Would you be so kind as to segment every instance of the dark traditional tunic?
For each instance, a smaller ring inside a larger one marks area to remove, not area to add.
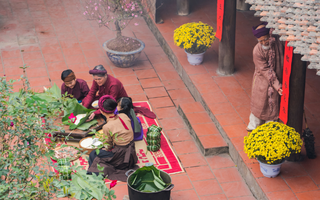
[[[61,86],[61,93],[62,95],[66,93],[73,95],[73,97],[77,99],[78,100],[82,100],[86,97],[89,92],[89,88],[86,81],[85,81],[81,79],[76,79],[76,83],[74,87],[72,88],[66,87],[65,83],[64,82]]]
[[[103,127],[103,133],[106,138],[107,136],[107,142],[109,145],[105,148],[108,150],[101,150],[98,156],[95,151],[91,151],[89,158],[89,167],[88,172],[99,172],[97,168],[97,163],[104,168],[104,175],[108,177],[111,180],[115,180],[126,181],[127,177],[126,178],[125,172],[130,169],[137,169],[139,168],[136,164],[138,160],[135,149],[135,145],[133,141],[133,137],[134,137],[130,119],[124,114],[119,114],[117,117],[109,119],[107,123]],[[126,130],[118,117],[119,115],[121,118],[129,129],[130,130]]]
[[[122,97],[128,97],[128,96],[122,84],[119,80],[115,78],[110,75],[108,75],[108,77],[104,85],[100,86],[94,81],[93,82],[92,86],[86,98],[84,99],[83,100],[83,106],[87,108],[90,108],[93,101],[96,100],[101,99],[99,98],[105,95],[109,95],[113,96],[116,100],[120,99]],[[101,113],[99,109],[94,112],[96,115]]]
[[[253,59],[255,66],[255,70],[253,78],[252,88],[251,103],[251,111],[254,116],[262,120],[268,121],[271,120],[277,120],[279,115],[280,101],[280,96],[278,93],[278,89],[281,88],[282,77],[284,48],[283,44],[277,38],[273,46],[275,53],[274,63],[274,67],[270,72],[270,67],[268,64],[269,57],[268,52],[270,50],[264,50],[259,42],[255,47],[253,51]],[[272,109],[270,109],[268,93],[269,81],[271,72],[277,77],[271,86],[275,89],[270,99],[273,103]]]

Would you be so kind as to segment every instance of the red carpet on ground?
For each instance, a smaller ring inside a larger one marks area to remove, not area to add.
[[[180,163],[172,149],[167,138],[162,131],[161,138],[161,147],[159,151],[153,152],[147,151],[146,134],[149,126],[154,125],[159,126],[159,125],[156,119],[151,119],[142,115],[138,114],[140,120],[144,131],[144,136],[143,140],[135,142],[137,156],[138,156],[138,164],[141,168],[147,163],[153,163],[155,167],[168,173],[171,174],[179,173],[184,171]],[[72,162],[72,166],[77,163],[85,168],[83,169],[88,169],[88,155],[83,155],[78,159]],[[134,106],[139,107],[145,107],[151,110],[150,104],[146,101],[139,102],[133,102]],[[79,147],[77,142],[68,142],[68,144]],[[54,168],[53,171],[57,172]],[[54,159],[53,162],[57,162]]]

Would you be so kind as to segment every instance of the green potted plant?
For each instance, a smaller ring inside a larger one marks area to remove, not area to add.
[[[207,24],[201,22],[201,21],[198,23],[194,22],[181,25],[179,28],[175,29],[174,34],[174,43],[178,46],[184,49],[187,54],[188,62],[192,65],[198,65],[202,63],[204,54],[207,49],[210,48],[215,39],[215,32],[214,32],[212,27]]]
[[[59,114],[61,104],[54,94],[53,89],[48,96],[35,92],[30,89],[28,79],[24,76],[17,80],[9,80],[4,76],[0,78],[0,171],[0,195],[1,199],[52,199],[57,190],[52,183],[56,178],[56,174],[50,171],[49,168],[51,162],[49,154],[46,148],[50,148],[50,146],[46,146],[43,141],[50,138],[45,134],[61,129],[53,124],[54,120]],[[19,92],[13,93],[13,83],[17,81],[22,81],[23,85]],[[46,99],[49,95],[51,98]],[[45,123],[42,122],[45,118]]]
[[[111,39],[103,43],[103,47],[106,51],[109,58],[115,66],[120,67],[129,67],[133,65],[135,60],[138,58],[145,45],[141,40],[134,38],[122,36],[122,30],[128,26],[131,20],[144,14],[144,11],[142,5],[143,0],[86,0],[85,6],[85,10],[83,13],[87,18],[88,20],[92,20],[96,21],[99,25],[99,27],[105,26],[111,30],[116,31],[116,38]],[[136,22],[134,25],[138,25]]]
[[[297,153],[301,152],[301,147],[303,143],[302,139],[300,138],[300,134],[295,131],[295,129],[288,126],[284,124],[277,122],[269,122],[258,127],[246,136],[244,138],[244,150],[249,158],[255,158],[259,161],[260,165],[260,169],[264,176],[271,178],[277,176],[280,172],[280,168],[285,158],[289,157],[293,153]]]

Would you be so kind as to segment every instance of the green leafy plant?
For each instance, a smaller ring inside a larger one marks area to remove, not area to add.
[[[105,179],[107,179],[102,176],[102,172],[100,172],[98,176],[94,173],[91,175],[87,175],[87,171],[82,168],[84,167],[75,165],[70,167],[72,170],[71,180],[60,180],[62,181],[55,180],[53,184],[59,189],[59,194],[58,192],[57,197],[63,197],[70,196],[79,200],[83,200],[90,199],[94,198],[98,200],[105,199],[109,200],[116,199],[115,191],[110,189],[106,186]],[[98,166],[99,171],[102,171],[103,171],[103,167]]]
[[[171,184],[172,183],[165,183],[162,179],[160,175],[160,170],[159,170],[155,167],[153,165],[149,166],[145,166],[136,170],[131,176],[130,179],[129,183],[131,187],[142,192],[155,192],[163,190]]]
[[[61,92],[60,88],[54,83],[54,85],[50,88],[44,88],[44,92],[42,93],[35,93],[34,96],[38,97],[47,101],[48,102],[56,102],[61,100],[62,99]]]
[[[69,125],[69,129],[71,130],[78,129],[83,130],[87,130],[92,126],[98,123],[99,122],[95,119],[88,122],[86,122],[91,113],[95,111],[94,109],[88,109],[78,103],[76,99],[68,99],[64,104],[64,116],[62,119],[63,124]],[[81,119],[78,124],[76,124],[72,122],[70,122],[69,118],[71,114],[76,115],[83,114],[87,115]]]
[[[62,104],[54,88],[49,90],[52,96],[49,101],[49,95],[36,93],[30,89],[28,79],[23,75],[19,80],[7,80],[6,77],[0,77],[0,170],[0,195],[1,199],[50,199],[57,190],[53,185],[53,182],[56,178],[56,174],[50,171],[49,168],[51,162],[49,152],[47,148],[52,149],[52,145],[45,145],[44,139],[51,139],[45,134],[61,130],[61,128],[54,125],[54,120],[59,114],[60,108]],[[22,81],[23,85],[19,92],[13,93],[13,83],[16,81]],[[22,67],[24,71],[26,67]]]

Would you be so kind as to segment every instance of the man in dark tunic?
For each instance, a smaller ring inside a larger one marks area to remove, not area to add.
[[[276,121],[278,120],[280,104],[280,95],[282,95],[282,91],[281,87],[283,66],[284,46],[282,42],[280,42],[278,36],[270,35],[270,30],[266,27],[267,23],[264,23],[252,28],[253,33],[258,40],[258,44],[254,47],[253,52],[253,59],[255,66],[255,70],[253,78],[251,100],[251,113],[249,119],[250,121],[247,128],[248,131],[251,131],[261,124],[266,123],[270,121]]]
[[[106,95],[110,95],[117,100],[118,100],[122,97],[128,97],[128,96],[124,88],[122,83],[117,79],[113,77],[110,75],[108,75],[106,69],[101,65],[99,65],[94,67],[94,69],[89,71],[89,73],[93,75],[93,79],[94,79],[92,86],[87,96],[83,101],[82,103],[84,107],[89,108],[94,100],[99,100],[102,96]],[[100,110],[99,109],[95,111],[95,112],[91,114],[88,120],[92,120],[95,116],[96,115],[101,114]]]
[[[61,86],[61,94],[63,95],[67,92],[68,95],[71,95],[79,101],[77,102],[81,102],[87,95],[89,91],[89,86],[88,88],[87,82],[81,79],[76,79],[76,77],[73,71],[69,69],[68,70],[64,70],[61,75],[61,78],[64,83]]]

